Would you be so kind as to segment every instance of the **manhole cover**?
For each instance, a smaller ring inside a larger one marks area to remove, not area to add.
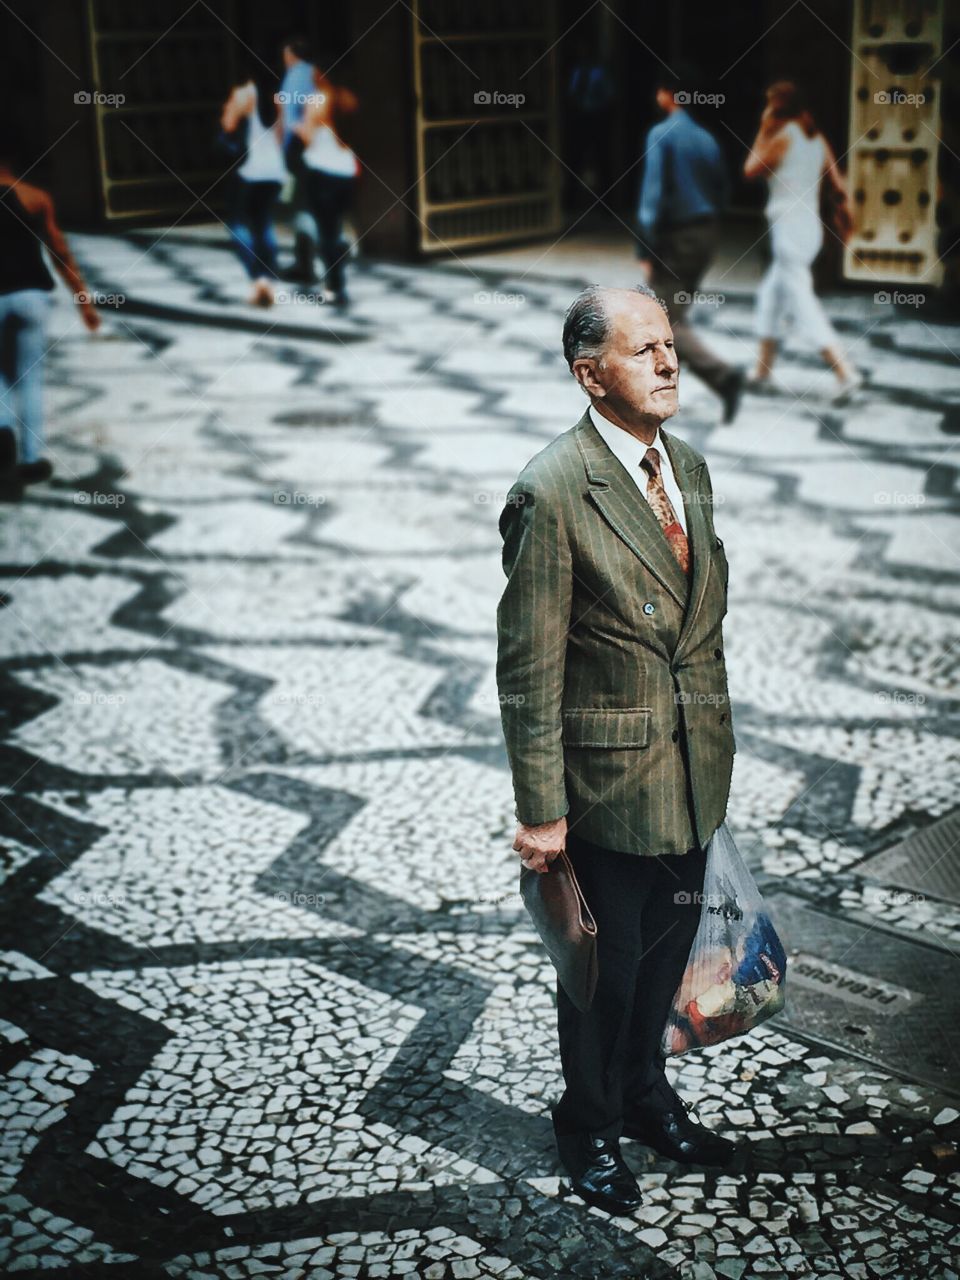
[[[960,903],[960,809],[909,836],[900,843],[865,860],[857,869],[870,878],[923,895]]]
[[[301,411],[292,411],[274,416],[271,420],[274,424],[291,427],[302,427],[325,428],[366,426],[375,425],[364,411],[346,409],[313,409]]]
[[[838,919],[802,904],[782,890],[766,894],[773,919],[781,929],[789,956],[786,1007],[771,1025],[789,1034],[790,1029],[866,1058],[889,1070],[952,1092],[960,1091],[957,1064],[960,1059],[960,1026],[955,1007],[956,967],[937,951],[900,938],[884,930]]]

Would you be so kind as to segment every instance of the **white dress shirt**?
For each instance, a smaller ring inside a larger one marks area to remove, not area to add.
[[[600,433],[605,442],[630,475],[643,497],[647,498],[646,488],[650,477],[641,464],[648,448],[653,447],[658,450],[661,460],[660,472],[665,491],[674,508],[678,521],[686,534],[686,516],[682,492],[676,480],[670,459],[658,428],[652,445],[647,445],[630,433],[603,416],[591,404],[587,409],[591,421]]]

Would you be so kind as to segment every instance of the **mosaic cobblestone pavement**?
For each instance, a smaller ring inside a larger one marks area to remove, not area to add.
[[[349,317],[292,297],[266,315],[245,309],[235,260],[192,234],[77,239],[94,287],[127,297],[90,341],[61,297],[55,312],[48,399],[57,478],[2,515],[2,969],[2,1267],[17,1276],[554,1278],[957,1277],[960,1239],[955,1021],[933,998],[956,981],[960,908],[946,890],[908,892],[869,877],[865,860],[957,808],[958,332],[845,297],[831,311],[871,383],[859,405],[830,408],[825,375],[799,351],[786,358],[780,396],[748,399],[735,427],[721,429],[712,397],[689,376],[675,428],[708,454],[731,566],[728,660],[738,743],[729,822],[806,960],[789,1015],[733,1043],[671,1064],[678,1088],[708,1124],[745,1143],[726,1173],[683,1169],[625,1142],[646,1201],[633,1218],[613,1219],[582,1204],[559,1177],[548,1108],[559,1092],[552,973],[517,898],[511,792],[500,735],[494,672],[499,502],[521,465],[583,410],[558,353],[559,321],[574,284],[379,264],[358,269]],[[703,317],[719,350],[744,363],[751,352],[749,299],[733,297]]]

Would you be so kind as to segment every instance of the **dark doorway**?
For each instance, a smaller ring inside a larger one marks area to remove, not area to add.
[[[763,0],[742,0],[733,22],[730,12],[705,3],[673,5],[666,10],[634,0],[586,8],[575,0],[564,0],[558,21],[561,160],[564,167],[564,206],[570,216],[589,226],[632,224],[641,177],[644,141],[648,130],[660,117],[653,98],[659,68],[681,58],[692,62],[702,74],[701,94],[723,96],[719,103],[690,103],[690,112],[716,136],[728,159],[733,185],[733,210],[756,213],[763,205],[763,189],[740,178],[743,160],[758,124],[767,77],[764,32],[768,23]],[[583,94],[589,94],[591,109],[582,110]]]

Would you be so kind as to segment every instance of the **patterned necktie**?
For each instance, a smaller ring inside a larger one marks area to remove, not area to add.
[[[665,489],[661,474],[661,456],[656,448],[650,446],[640,464],[649,476],[646,492],[648,501],[658,521],[666,536],[674,555],[685,574],[690,575],[690,554],[687,536],[677,518],[676,512]]]

